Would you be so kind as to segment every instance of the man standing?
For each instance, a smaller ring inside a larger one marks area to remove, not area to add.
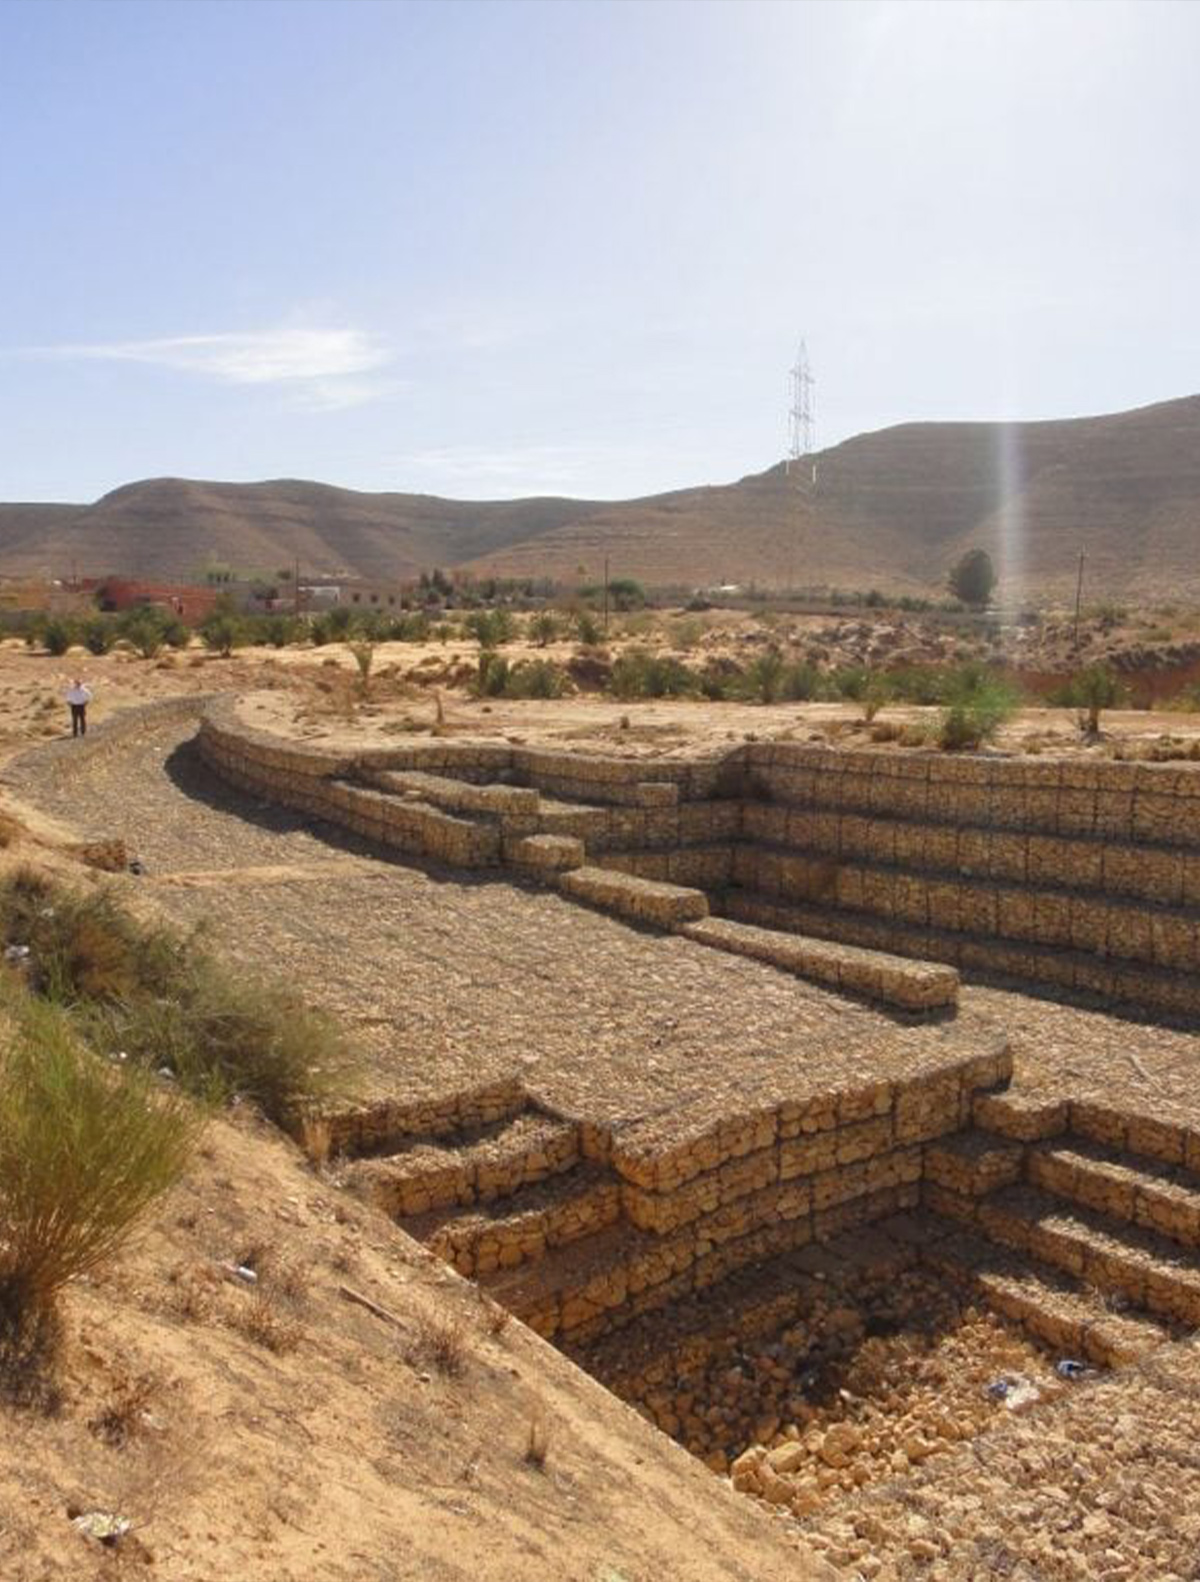
[[[72,737],[85,736],[87,731],[86,711],[93,695],[91,690],[80,678],[72,679],[65,691],[65,698],[70,708],[72,731]]]

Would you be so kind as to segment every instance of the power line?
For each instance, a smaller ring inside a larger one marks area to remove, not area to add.
[[[796,361],[790,372],[789,443],[787,471],[791,471],[793,464],[813,455],[815,449],[814,380],[805,341],[801,339]]]

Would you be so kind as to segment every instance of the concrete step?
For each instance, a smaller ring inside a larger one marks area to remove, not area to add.
[[[1025,876],[1005,881],[957,870],[923,868],[918,852],[912,858],[878,861],[834,858],[818,850],[742,843],[734,856],[733,883],[784,902],[827,904],[909,925],[1086,953],[1173,971],[1195,971],[1200,964],[1200,907],[1190,902],[1088,893],[1076,887],[1048,885],[1034,865]]]
[[[976,1218],[979,1230],[991,1239],[1015,1251],[1059,1268],[1105,1295],[1118,1297],[1145,1311],[1188,1326],[1200,1325],[1200,1259],[1160,1234],[1132,1226],[1091,1209],[1073,1205],[1031,1186],[1008,1186],[979,1204]]]
[[[708,899],[701,890],[642,879],[635,876],[591,866],[564,872],[559,882],[562,891],[573,898],[633,920],[672,930],[708,915]]]
[[[945,965],[922,962],[852,946],[798,936],[725,919],[710,918],[687,926],[683,931],[692,939],[725,951],[762,960],[807,979],[844,992],[880,1000],[912,1011],[937,1009],[957,1004],[959,983],[957,971]]]
[[[507,815],[532,816],[538,813],[540,798],[535,789],[500,784],[475,784],[465,780],[414,770],[366,769],[362,771],[363,778],[382,791],[406,800],[415,800],[445,811],[499,817]]]
[[[1040,886],[1174,905],[1200,902],[1200,869],[1193,854],[1180,847],[1147,839],[1136,843],[1092,832],[1051,834],[1004,826],[1000,817],[1011,808],[1007,799],[999,799],[989,818],[974,824],[914,818],[904,815],[748,801],[743,818],[746,838],[790,852],[800,851],[842,863],[890,863],[901,869],[948,877],[968,877],[1022,885],[1035,877]]]
[[[611,809],[579,802],[565,801],[548,795],[540,795],[536,833],[570,836],[581,840],[585,843],[603,838],[609,831]]]
[[[986,1305],[1019,1325],[1062,1356],[1085,1359],[1101,1367],[1126,1365],[1174,1337],[1170,1325],[1144,1314],[1118,1310],[1084,1282],[1041,1260],[1011,1252],[984,1237],[926,1213],[921,1258],[935,1270],[975,1285]]]
[[[925,1148],[923,1181],[966,1198],[980,1198],[1021,1179],[1025,1153],[1021,1143],[980,1130],[969,1129],[929,1143]]]
[[[745,888],[732,887],[713,899],[713,910],[722,916],[758,926],[956,966],[963,974],[989,981],[1015,981],[1027,991],[1030,979],[1046,985],[1049,992],[1066,991],[1105,1006],[1125,1004],[1191,1020],[1200,1012],[1200,974],[1164,969],[1078,950],[906,923],[901,915],[874,914],[828,902],[795,903]]]
[[[1186,1248],[1200,1248],[1200,1181],[1187,1170],[1119,1152],[1083,1138],[1070,1137],[1031,1145],[1028,1153],[1025,1172],[1030,1183],[1049,1193],[1124,1222],[1157,1233]]]
[[[512,1119],[474,1133],[447,1138],[415,1140],[393,1154],[357,1161],[346,1172],[346,1183],[394,1217],[401,1218],[452,1205],[473,1205],[511,1196],[524,1187],[573,1168],[580,1158],[580,1127],[575,1123],[560,1120],[528,1109]]]
[[[706,890],[723,889],[728,885],[732,858],[732,846],[728,843],[721,845],[689,845],[670,850],[602,850],[592,858],[596,866],[628,873],[657,882],[676,884]]]
[[[467,819],[409,795],[399,795],[345,781],[331,781],[329,790],[341,823],[363,836],[404,853],[462,867],[486,867],[498,864],[500,856],[500,831],[498,825],[476,818]]]
[[[466,1277],[479,1277],[538,1261],[552,1251],[605,1229],[620,1218],[620,1184],[608,1169],[583,1160],[567,1171],[535,1184],[521,1186],[513,1195],[465,1209],[441,1208],[405,1220],[405,1229]]]

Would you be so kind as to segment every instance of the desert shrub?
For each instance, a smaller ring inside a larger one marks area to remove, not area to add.
[[[503,687],[503,696],[516,699],[551,699],[563,696],[567,689],[568,678],[563,668],[548,660],[525,660],[509,668]]]
[[[334,640],[341,640],[348,636],[355,622],[355,613],[348,605],[334,605],[326,614],[325,618],[328,624],[328,628]]]
[[[235,648],[244,645],[247,633],[243,624],[235,615],[224,612],[214,612],[201,623],[199,630],[201,638],[206,648],[224,657],[229,657]]]
[[[282,614],[272,614],[262,623],[262,632],[264,641],[277,649],[281,649],[299,640],[301,632],[301,624],[296,617]]]
[[[699,671],[697,678],[701,694],[710,701],[725,701],[743,695],[746,685],[744,673],[739,665],[731,659],[710,658]]]
[[[120,635],[143,659],[153,659],[161,650],[165,641],[164,624],[154,611],[147,609],[140,609],[132,612],[119,623]]]
[[[869,674],[862,696],[863,713],[865,721],[869,723],[873,721],[881,708],[891,701],[892,695],[889,677],[884,672],[874,671]]]
[[[888,672],[888,678],[893,700],[923,706],[933,706],[942,701],[946,683],[947,671],[931,666],[911,666]]]
[[[163,1091],[146,1070],[105,1063],[75,1039],[63,1014],[10,988],[5,998],[11,1029],[0,1051],[0,1335],[10,1348],[31,1346],[44,1336],[56,1297],[67,1281],[96,1268],[113,1255],[148,1209],[177,1181],[189,1161],[201,1124],[201,1112],[178,1095]]]
[[[697,647],[706,632],[706,624],[696,617],[679,619],[669,624],[668,635],[671,647],[680,652],[688,652]]]
[[[647,596],[641,584],[632,578],[614,578],[607,583],[607,599],[610,608],[622,613],[643,608],[647,601]],[[598,605],[604,601],[606,589],[604,582],[579,588],[580,597]]]
[[[591,613],[585,610],[579,610],[574,617],[575,634],[579,643],[586,647],[595,647],[600,644],[602,635],[599,623]]]
[[[477,697],[499,697],[504,695],[509,673],[509,661],[491,649],[484,648],[479,655],[476,678],[470,684],[469,690]]]
[[[1106,629],[1126,624],[1129,619],[1128,607],[1112,601],[1105,601],[1086,608],[1083,613],[1085,618],[1099,622]]]
[[[780,681],[779,694],[781,700],[793,702],[809,701],[819,698],[823,691],[823,678],[819,668],[804,660],[786,665]]]
[[[540,647],[544,647],[556,640],[560,630],[560,623],[552,611],[543,610],[534,614],[529,623],[529,637]]]
[[[161,625],[163,640],[167,646],[177,650],[186,649],[190,643],[192,632],[181,617],[175,614],[164,616]]]
[[[308,638],[315,647],[325,646],[334,640],[334,635],[332,627],[327,615],[323,614],[311,618],[308,623]]]
[[[5,943],[28,946],[27,982],[36,995],[70,1009],[88,1040],[106,1054],[122,1053],[134,1062],[169,1070],[189,1092],[217,1101],[236,1094],[252,1100],[272,1119],[282,1123],[316,1101],[342,1091],[348,1082],[350,1063],[344,1040],[332,1019],[305,1006],[291,991],[225,966],[195,934],[184,936],[139,922],[102,891],[78,895],[24,867],[0,885],[0,925]]]
[[[511,641],[515,634],[515,622],[510,612],[502,609],[472,611],[466,618],[465,627],[467,633],[477,641],[482,649],[495,649]]]
[[[783,657],[777,648],[772,647],[754,659],[747,668],[744,682],[747,695],[759,702],[769,704],[776,702],[781,696],[786,667]]]
[[[431,635],[436,635],[444,643],[450,635],[451,628],[444,623],[431,633],[431,625],[428,617],[422,610],[405,615],[396,625],[398,629],[393,634],[397,640],[415,643],[427,642]]]
[[[28,951],[27,977],[38,995],[62,1005],[121,999],[136,994],[174,972],[175,941],[163,932],[143,929],[104,892],[75,893],[24,866],[10,873],[0,885],[0,930],[5,946],[25,947]]]
[[[827,681],[826,690],[832,698],[857,702],[863,701],[867,691],[871,673],[865,666],[852,665],[839,667],[832,672]]]
[[[1096,665],[1087,668],[1071,679],[1068,689],[1070,704],[1077,708],[1080,728],[1092,736],[1099,733],[1101,712],[1105,709],[1116,707],[1123,697],[1123,689],[1117,676],[1105,665]]]
[[[651,610],[642,610],[624,615],[621,621],[619,630],[621,636],[643,642],[648,640],[660,630],[660,623],[657,614]]]
[[[101,616],[96,616],[85,623],[82,632],[82,641],[88,652],[96,656],[101,656],[109,652],[116,640],[117,634],[113,621]]]
[[[217,1104],[236,1096],[254,1102],[271,1121],[289,1125],[311,1106],[344,1090],[350,1064],[341,1032],[331,1018],[304,1005],[291,990],[233,969],[191,941],[184,946],[174,978],[157,986],[157,991],[84,1007],[80,1022],[99,1049],[121,1051],[132,1061],[171,1071],[185,1091]]]
[[[364,699],[369,695],[371,672],[374,660],[375,650],[372,642],[359,640],[348,644],[358,672],[359,690]]]
[[[46,622],[42,629],[41,636],[42,644],[52,656],[64,656],[78,639],[74,624],[59,618],[52,618]]]
[[[943,750],[953,751],[975,749],[992,738],[1020,705],[1018,695],[1009,684],[982,665],[969,663],[947,673],[943,693],[945,704],[939,724],[938,741]]]
[[[611,692],[620,699],[655,698],[695,695],[700,689],[698,676],[678,659],[653,655],[642,649],[631,649],[614,662],[609,683]]]

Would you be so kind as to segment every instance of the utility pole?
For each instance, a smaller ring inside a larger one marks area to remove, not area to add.
[[[1081,612],[1081,603],[1086,555],[1086,551],[1082,549],[1079,554],[1074,624],[1074,647],[1077,652],[1079,648],[1079,636]]]

